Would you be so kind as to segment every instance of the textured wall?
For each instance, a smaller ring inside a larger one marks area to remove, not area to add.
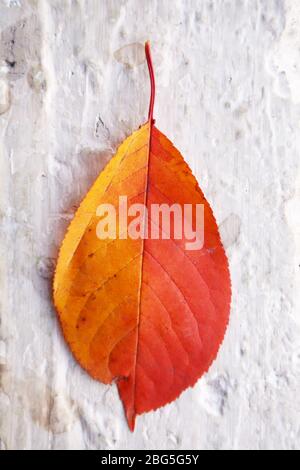
[[[292,449],[300,446],[300,330],[299,323],[300,201],[299,157],[300,91],[300,7],[295,0],[0,0],[0,308],[1,313],[0,336],[0,449],[97,449],[154,448],[217,449]],[[174,403],[156,412],[140,417],[134,435],[128,431],[116,389],[92,381],[74,361],[62,339],[51,303],[51,280],[55,257],[67,225],[82,197],[121,141],[146,119],[149,94],[148,77],[141,46],[146,39],[151,39],[158,85],[156,115],[158,127],[172,139],[191,166],[216,213],[230,260],[234,293],[230,327],[220,354],[207,376]]]

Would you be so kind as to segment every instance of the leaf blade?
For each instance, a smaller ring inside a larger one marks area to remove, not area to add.
[[[195,383],[207,370],[216,356],[226,330],[229,316],[231,288],[228,264],[212,211],[191,171],[178,151],[161,132],[148,122],[122,144],[109,167],[100,176],[82,204],[71,225],[61,250],[54,285],[55,303],[66,339],[79,363],[95,378],[105,383],[116,380],[130,429],[134,429],[136,415],[155,409],[174,400],[184,390]],[[185,251],[185,240],[119,240],[110,244],[95,238],[97,219],[95,215],[96,206],[102,202],[116,204],[119,196],[129,194],[136,202],[145,203],[149,209],[152,203],[205,204],[205,245],[200,252]]]

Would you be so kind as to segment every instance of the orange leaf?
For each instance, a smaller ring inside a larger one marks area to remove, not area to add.
[[[126,139],[105,169],[100,175],[82,203],[71,224],[60,251],[54,282],[54,300],[65,338],[79,363],[92,377],[106,384],[116,381],[125,410],[129,427],[133,431],[136,415],[158,408],[176,399],[183,390],[192,385],[206,372],[215,358],[225,333],[229,317],[231,290],[228,264],[212,211],[188,166],[169,140],[155,127],[152,116],[154,100],[154,79],[148,43],[146,50],[152,85],[151,101],[148,122]],[[151,208],[156,204],[179,205],[183,211],[186,204],[202,204],[204,208],[204,246],[198,250],[188,250],[187,237],[164,239],[164,226],[160,222],[156,228],[157,239],[125,238],[120,230],[115,238],[99,239],[97,232],[99,220],[96,209],[102,204],[110,204],[117,209],[117,217],[121,217],[119,196],[127,196],[128,202],[142,204],[149,210],[148,230],[150,234],[152,218]]]

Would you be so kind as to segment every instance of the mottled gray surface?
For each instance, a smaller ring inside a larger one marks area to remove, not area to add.
[[[300,5],[294,0],[0,0],[0,309],[1,313],[0,348],[1,385],[0,398],[0,449],[123,449],[127,448],[244,449],[292,449],[300,446],[300,350],[299,303],[300,221],[298,165],[299,161],[300,85]],[[138,419],[135,434],[128,431],[116,389],[92,381],[74,361],[62,339],[52,306],[50,294],[54,260],[67,225],[82,197],[121,141],[146,119],[149,94],[148,77],[141,46],[146,39],[151,39],[157,78],[157,126],[172,139],[191,166],[214,209],[230,259],[233,284],[233,305],[230,327],[220,354],[207,376],[172,404]]]

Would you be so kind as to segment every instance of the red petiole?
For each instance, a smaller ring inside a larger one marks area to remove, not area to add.
[[[153,65],[151,55],[150,47],[150,43],[148,40],[145,44],[145,51],[147,62],[149,72],[151,88],[151,92],[149,108],[148,120],[153,124],[154,123],[153,116],[154,105],[155,97],[155,79]]]

